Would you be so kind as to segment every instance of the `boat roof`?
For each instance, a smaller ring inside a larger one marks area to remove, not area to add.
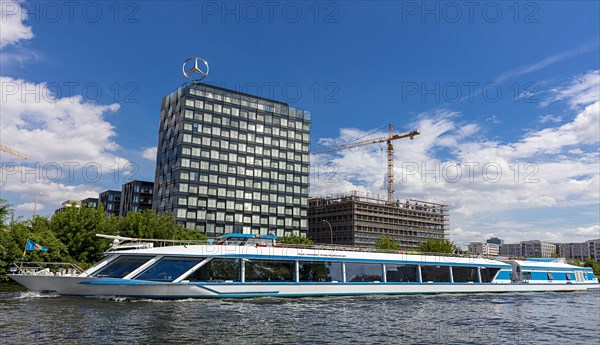
[[[593,270],[588,267],[584,267],[576,266],[560,262],[533,261],[529,260],[528,261],[516,260],[511,260],[518,264],[523,268],[528,269],[559,269],[566,270],[564,269],[577,270]]]
[[[222,239],[235,238],[251,238],[270,239],[275,239],[278,237],[274,235],[264,235],[250,234],[236,233],[232,233],[230,234],[225,234],[219,237]]]
[[[227,245],[212,245],[188,245],[157,247],[144,249],[126,250],[116,250],[105,253],[112,255],[122,254],[127,255],[133,254],[138,255],[201,256],[215,257],[282,260],[323,261],[377,263],[416,264],[422,264],[446,266],[457,265],[479,267],[511,268],[510,264],[503,262],[484,258],[418,254],[407,254],[402,252],[390,253],[345,250],[283,247],[262,247]]]

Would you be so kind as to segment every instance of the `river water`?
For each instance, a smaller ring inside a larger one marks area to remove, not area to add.
[[[505,344],[595,344],[600,338],[600,291],[551,293],[507,294],[378,296],[368,297],[284,298],[261,298],[230,300],[185,300],[171,301],[137,300],[118,298],[97,298],[67,297],[29,292],[13,283],[0,283],[0,344],[50,343],[55,344],[100,344],[123,343],[141,344],[174,343],[223,344]]]

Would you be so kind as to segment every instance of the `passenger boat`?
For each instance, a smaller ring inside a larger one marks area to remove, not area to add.
[[[512,260],[494,260],[483,258],[412,254],[400,252],[388,253],[337,247],[298,247],[277,245],[275,236],[267,235],[229,234],[211,242],[200,244],[187,244],[181,241],[170,241],[170,245],[158,246],[160,240],[146,240],[103,235],[98,236],[114,239],[112,247],[106,254],[106,258],[85,271],[79,271],[77,267],[53,269],[37,263],[19,263],[9,277],[30,290],[55,292],[62,295],[93,296],[116,296],[163,299],[188,298],[234,298],[268,296],[282,297],[399,294],[486,293],[561,291],[577,291],[600,288],[600,284],[590,268],[573,266],[566,263]]]

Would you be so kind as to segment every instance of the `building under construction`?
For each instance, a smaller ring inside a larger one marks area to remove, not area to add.
[[[308,236],[316,243],[328,243],[373,246],[379,237],[386,235],[390,236],[405,250],[418,249],[418,242],[424,242],[429,238],[446,238],[448,231],[449,221],[447,204],[443,202],[421,198],[412,198],[405,200],[395,200],[391,202],[376,196],[362,195],[354,191],[349,195],[309,199],[309,229]]]

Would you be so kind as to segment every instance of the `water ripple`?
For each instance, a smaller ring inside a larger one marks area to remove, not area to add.
[[[307,298],[263,298],[223,300],[155,300],[96,297],[90,298],[62,297],[26,292],[14,285],[0,284],[0,344],[31,343],[144,343],[267,344],[524,344],[565,344],[586,343],[600,334],[600,291],[573,293],[447,295],[425,296],[386,296]]]

